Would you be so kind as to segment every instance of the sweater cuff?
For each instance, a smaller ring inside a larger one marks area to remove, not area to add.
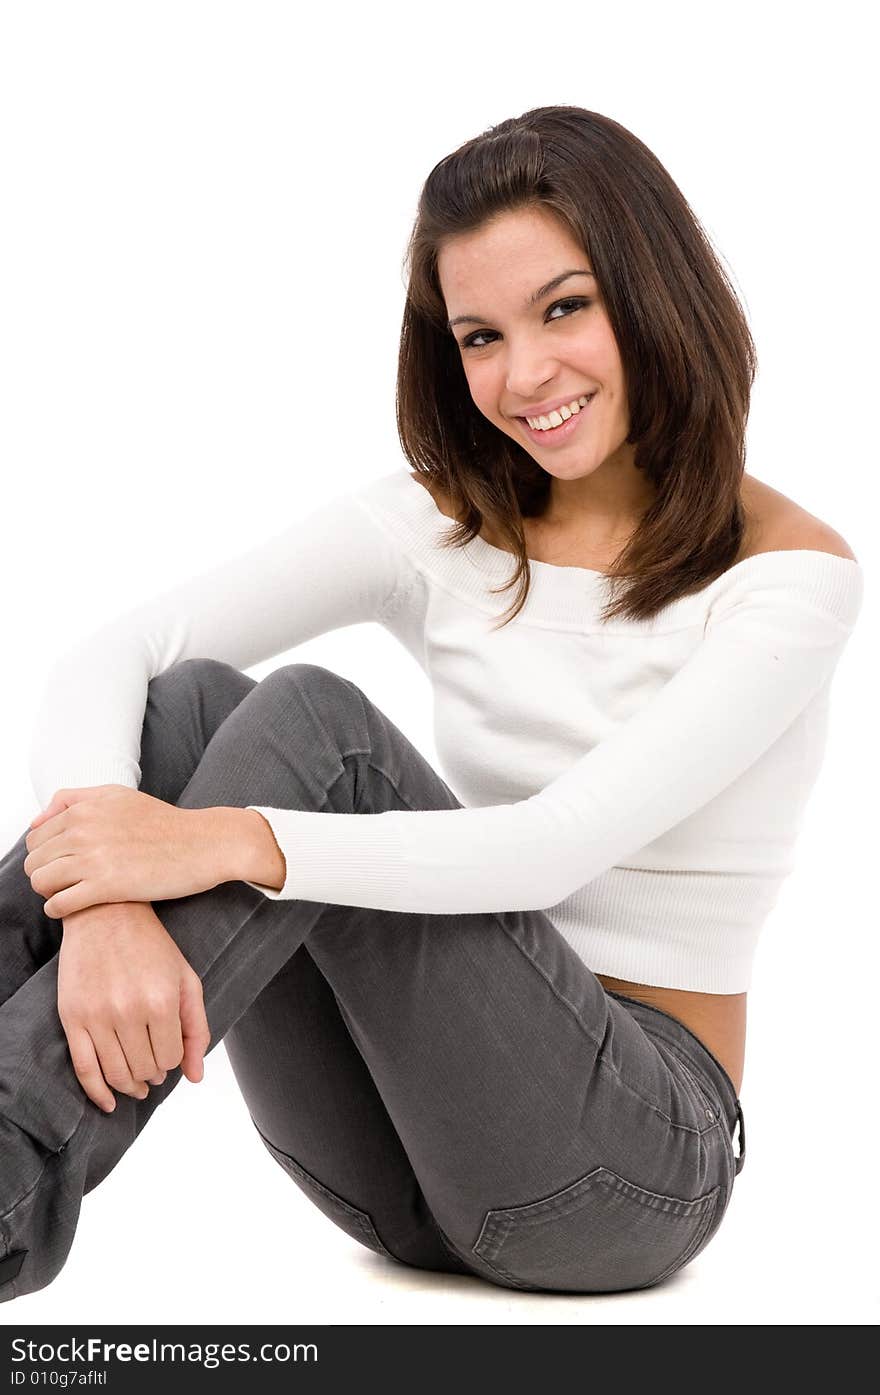
[[[286,863],[286,878],[280,890],[245,879],[245,884],[263,893],[270,901],[295,899],[352,906],[380,906],[404,900],[408,879],[403,820],[410,817],[408,811],[387,811],[381,814],[356,814],[291,810],[260,806],[244,806],[260,813],[268,823]]]

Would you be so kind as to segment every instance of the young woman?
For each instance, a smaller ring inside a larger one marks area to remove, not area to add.
[[[66,1262],[84,1194],[104,1178],[180,1078],[201,1079],[203,1053],[222,1039],[265,1148],[324,1213],[361,1243],[405,1265],[470,1274],[513,1289],[594,1292],[653,1286],[692,1260],[718,1230],[744,1158],[742,1087],[747,993],[758,933],[789,870],[802,809],[820,767],[831,678],[861,608],[863,571],[835,530],[744,471],[744,434],[756,355],[740,306],[684,197],[649,149],[613,120],[575,107],[541,107],[488,130],[440,162],[425,183],[411,240],[396,405],[408,464],[343,494],[255,548],[115,619],[56,661],[34,728],[31,770],[44,810],[0,864],[0,1300],[45,1287]],[[368,620],[385,625],[430,677],[445,781],[355,684],[315,664],[282,665],[258,684],[241,671],[323,632]],[[502,615],[497,596],[520,581],[513,609]]]

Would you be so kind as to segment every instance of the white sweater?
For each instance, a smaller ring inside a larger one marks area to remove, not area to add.
[[[34,724],[29,769],[41,807],[58,788],[118,783],[138,788],[140,741],[149,680],[182,660],[203,655],[246,669],[324,632],[371,620],[386,627],[422,666],[432,685],[439,771],[464,807],[456,810],[391,811],[372,816],[253,806],[267,819],[286,861],[286,881],[279,891],[248,882],[269,897],[432,914],[542,910],[593,971],[656,986],[728,994],[748,990],[757,936],[792,865],[796,834],[824,752],[831,677],[861,609],[864,579],[858,562],[812,549],[773,551],[745,559],[694,595],[677,600],[648,621],[599,621],[606,583],[600,571],[532,562],[532,591],[516,619],[492,630],[515,593],[488,594],[510,576],[514,557],[476,537],[464,550],[439,546],[452,523],[404,467],[342,494],[250,549],[109,622],[54,662]]]

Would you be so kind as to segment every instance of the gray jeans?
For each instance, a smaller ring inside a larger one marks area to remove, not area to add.
[[[201,980],[212,1049],[222,1040],[255,1127],[271,1156],[327,1218],[366,1247],[407,1266],[473,1275],[506,1288],[590,1293],[649,1287],[680,1269],[702,1250],[721,1224],[744,1156],[744,1120],[730,1076],[691,1032],[668,1014],[606,990],[542,911],[432,915],[269,898],[235,880],[198,895],[153,903],[158,916]],[[141,743],[141,790],[184,808],[257,805],[350,813],[459,808],[461,804],[423,756],[355,684],[320,666],[300,663],[280,667],[259,682],[214,659],[180,662],[150,683]],[[179,1066],[141,1102],[119,1092],[109,1115],[87,1098],[75,1075],[57,1012],[57,966],[62,924],[49,918],[23,869],[24,836],[0,860],[0,1302],[46,1286],[64,1265],[73,1240],[83,1196],[108,1174],[182,1076]]]

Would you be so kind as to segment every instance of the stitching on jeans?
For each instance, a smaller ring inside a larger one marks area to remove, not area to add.
[[[474,1251],[475,1262],[484,1265],[506,1282],[503,1286],[509,1286],[519,1289],[537,1289],[544,1291],[559,1292],[560,1290],[540,1286],[536,1283],[529,1283],[518,1279],[501,1265],[478,1254]]]
[[[717,1088],[713,1087],[694,1063],[686,1059],[683,1052],[667,1039],[663,1038],[664,1044],[678,1062],[707,1106],[711,1105],[716,1117],[714,1123],[698,1131],[702,1134],[720,1126],[722,1122],[728,1123],[722,1094]]]
[[[680,1044],[664,1034],[660,1034],[659,1038],[683,1066],[689,1077],[698,1089],[711,1096],[716,1103],[720,1101],[722,1097],[721,1087],[713,1082],[711,1078],[705,1071],[683,1048]]]
[[[466,1269],[469,1274],[479,1276],[475,1266],[471,1265],[465,1257],[454,1249],[451,1242],[446,1236],[434,1217],[434,1224],[442,1246],[448,1255],[459,1264]]]
[[[0,1216],[0,1228],[13,1218],[15,1213],[24,1202],[31,1198],[44,1179],[47,1169],[53,1161],[64,1153],[74,1136],[87,1119],[87,1115],[83,1113],[79,1117],[74,1128],[68,1137],[58,1148],[50,1148],[44,1144],[40,1143],[40,1147],[44,1149],[47,1155],[43,1160],[39,1174],[35,1180]],[[9,1233],[11,1243],[12,1233],[10,1226]]]
[[[5,1226],[5,1222],[10,1222],[24,1202],[29,1200],[39,1188],[46,1174],[46,1170],[56,1158],[63,1154],[70,1141],[70,1138],[58,1149],[47,1150],[47,1156],[43,1161],[40,1173],[31,1186],[5,1211],[0,1216],[0,1226]],[[9,1230],[10,1242],[12,1236],[11,1225]],[[74,1132],[79,1128],[79,1122]]]
[[[722,1079],[735,1101],[739,1098],[734,1084],[725,1068],[708,1046],[694,1033],[682,1023],[664,1010],[652,1005],[642,1003],[637,1000],[627,999],[640,1007],[647,1007],[652,1015],[652,1020],[649,1027],[644,1027],[645,1031],[673,1047],[681,1048],[676,1029],[683,1029],[687,1037],[693,1039],[697,1051],[703,1053],[717,1069]],[[721,1087],[714,1082],[714,1078],[688,1056],[688,1060],[706,1081],[709,1089],[717,1093]]]
[[[339,1207],[350,1221],[359,1228],[360,1232],[370,1240],[374,1240],[382,1252],[390,1258],[396,1258],[386,1246],[377,1233],[372,1216],[363,1209],[348,1201],[330,1189],[316,1177],[305,1169],[292,1155],[279,1148],[270,1141],[254,1122],[255,1130],[263,1140],[272,1156],[289,1164],[293,1175],[300,1178],[306,1186],[310,1185],[329,1201]]]
[[[690,1262],[705,1236],[717,1212],[720,1187],[716,1186],[713,1190],[713,1200],[711,1205],[707,1206],[703,1222],[698,1228],[697,1232],[683,1254],[650,1282],[649,1287],[659,1283]]]
[[[0,1222],[4,1222],[10,1220],[13,1216],[15,1212],[23,1202],[33,1195],[42,1180],[43,1174],[42,1171],[40,1175],[36,1180],[28,1189],[25,1193],[18,1197],[16,1201],[0,1217]]]
[[[712,1198],[711,1204],[705,1208],[702,1222],[683,1253],[676,1258],[659,1274],[636,1287],[641,1289],[651,1287],[667,1278],[670,1274],[683,1267],[690,1261],[706,1234],[717,1212],[718,1200],[720,1189],[717,1185],[709,1194]],[[484,1264],[501,1278],[507,1280],[511,1286],[520,1289],[556,1292],[564,1291],[587,1292],[604,1292],[609,1290],[586,1289],[582,1290],[559,1290],[547,1285],[519,1280],[499,1263],[475,1252],[475,1259]],[[507,1237],[511,1223],[509,1222],[495,1249],[500,1252]],[[483,1238],[482,1233],[477,1242]],[[493,1242],[497,1239],[493,1234]]]

